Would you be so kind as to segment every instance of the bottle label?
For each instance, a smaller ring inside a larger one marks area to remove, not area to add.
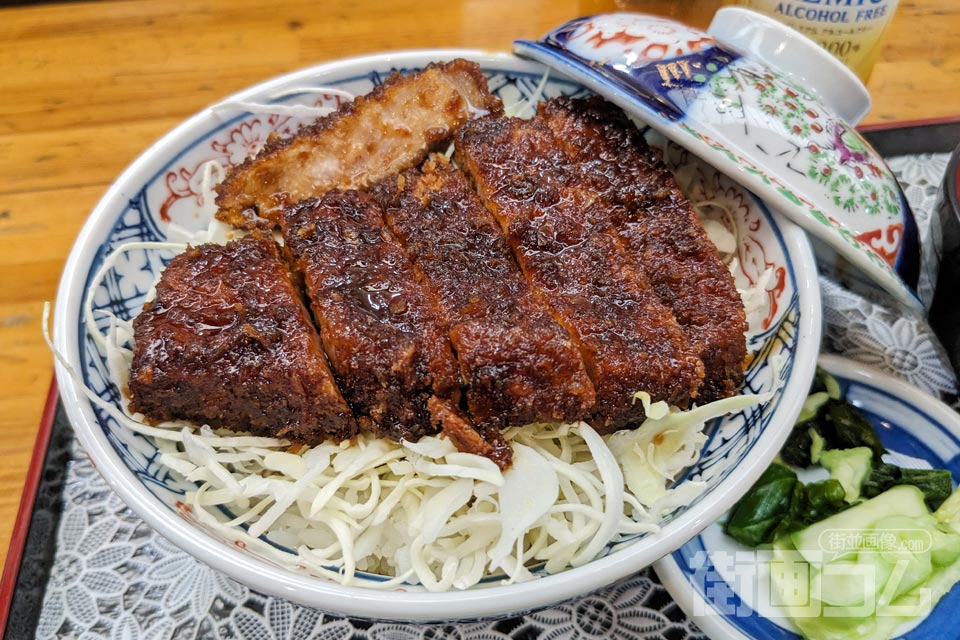
[[[881,36],[895,10],[897,0],[744,0],[744,5],[769,14],[811,38],[832,53],[863,78],[867,77],[879,53]]]

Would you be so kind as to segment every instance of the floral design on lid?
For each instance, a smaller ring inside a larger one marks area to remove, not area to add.
[[[723,9],[717,14],[723,26],[715,36],[664,18],[632,13],[603,14],[575,19],[555,29],[538,41],[516,41],[515,52],[538,60],[578,80],[662,134],[706,160],[787,215],[818,241],[819,266],[855,291],[877,295],[878,287],[906,307],[922,313],[930,302],[917,294],[922,261],[916,223],[902,191],[886,164],[843,116],[859,118],[868,99],[861,82],[842,66],[805,37],[750,11]],[[762,47],[765,38],[791,55],[787,62]],[[797,62],[797,51],[810,55]]]
[[[578,23],[575,29],[566,39],[566,44],[570,51],[585,57],[595,54],[603,57],[608,63],[633,65],[639,61],[649,62],[682,56],[701,51],[715,44],[714,39],[703,32],[670,20],[653,18],[639,26],[630,14],[605,14],[592,17]]]

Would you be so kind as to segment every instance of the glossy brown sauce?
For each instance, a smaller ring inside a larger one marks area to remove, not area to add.
[[[435,288],[467,388],[467,403],[472,416],[482,423],[503,426],[540,422],[575,421],[588,413],[596,398],[579,353],[569,334],[556,322],[535,288],[524,278],[493,216],[486,210],[465,177],[442,156],[434,156],[420,169],[411,169],[376,186],[371,192],[383,206],[387,224],[411,257],[420,276]]]
[[[439,313],[434,293],[415,279],[412,267],[401,248],[384,227],[379,207],[367,195],[358,192],[333,190],[321,199],[308,200],[286,210],[281,222],[285,245],[298,272],[302,275],[325,351],[345,396],[358,414],[372,421],[371,430],[394,439],[415,439],[437,431],[427,407],[427,400],[435,392],[456,402],[459,396],[460,382],[455,361]]]
[[[342,439],[354,436],[358,427],[327,365],[316,330],[273,239],[257,234],[223,245],[208,244],[190,248],[170,261],[156,287],[156,297],[134,321],[136,344],[129,386],[133,409],[157,421],[181,419],[263,435],[288,437],[296,441],[316,443],[330,437]]]
[[[672,177],[622,114],[602,101],[550,100],[528,121],[504,117],[475,64],[456,61],[401,78],[393,77],[372,94],[290,138],[272,140],[260,154],[233,170],[219,189],[220,217],[242,227],[281,225],[290,272],[273,240],[259,233],[228,244],[194,247],[172,261],[161,277],[156,298],[136,321],[136,349],[130,386],[134,407],[154,420],[184,419],[314,444],[329,436],[347,440],[361,430],[411,440],[440,431],[462,450],[485,455],[506,469],[512,454],[499,429],[528,423],[587,420],[603,433],[638,425],[644,417],[637,390],[680,407],[733,394],[742,382],[746,348],[743,307],[730,276]],[[428,151],[456,132],[456,167],[440,155],[418,165]],[[334,186],[371,187],[368,193]],[[302,301],[308,295],[313,318]]]

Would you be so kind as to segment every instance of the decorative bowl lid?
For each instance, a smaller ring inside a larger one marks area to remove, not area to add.
[[[765,15],[738,8],[720,9],[707,33],[665,18],[633,13],[602,14],[575,19],[555,29],[538,41],[515,41],[516,53],[533,58],[584,84],[747,187],[805,229],[819,244],[820,267],[857,291],[875,295],[878,286],[911,309],[924,313],[931,300],[917,293],[922,261],[916,222],[891,169],[852,126],[870,109],[869,95],[857,77],[816,43]]]

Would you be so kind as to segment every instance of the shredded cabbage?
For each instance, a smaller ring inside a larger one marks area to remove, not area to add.
[[[658,531],[661,517],[698,496],[706,485],[689,480],[671,487],[681,471],[696,461],[706,437],[702,430],[709,419],[767,400],[768,395],[740,395],[681,412],[638,392],[648,418],[639,428],[602,437],[586,424],[534,424],[505,430],[504,436],[514,450],[513,467],[503,472],[487,458],[460,452],[443,436],[428,436],[417,442],[394,443],[364,434],[349,442],[296,447],[282,438],[255,437],[176,421],[151,426],[131,411],[126,397],[116,407],[87,389],[61,354],[53,352],[89,399],[125,427],[154,439],[163,465],[197,486],[184,498],[197,520],[229,540],[235,540],[275,561],[350,585],[361,571],[388,577],[376,586],[390,589],[407,581],[434,591],[468,588],[493,575],[508,582],[530,580],[534,564],[551,573],[588,563],[619,537]],[[83,308],[88,329],[104,355],[113,384],[126,390],[133,351],[133,323],[94,307],[95,290],[125,252],[134,249],[182,251],[188,243],[225,242],[241,233],[215,220],[213,186],[225,173],[222,166],[212,162],[204,167],[202,214],[212,220],[206,230],[194,233],[171,225],[168,233],[182,243],[130,243],[108,256],[93,280]],[[732,213],[714,201],[699,204],[708,232],[730,265],[739,240],[733,233]],[[508,109],[523,116],[535,104],[547,81],[545,75],[532,99]],[[227,107],[277,112],[277,107],[236,103]],[[744,294],[749,309],[765,303],[766,297]],[[48,306],[44,316],[44,334],[53,350],[47,330]]]
[[[161,463],[198,487],[184,498],[200,522],[287,565],[301,566],[349,585],[361,571],[396,578],[376,584],[386,589],[406,580],[436,591],[468,588],[488,576],[501,574],[506,582],[532,579],[530,565],[542,563],[546,571],[554,572],[589,562],[620,536],[657,531],[660,517],[697,497],[705,485],[690,480],[671,488],[674,478],[695,460],[705,439],[703,424],[712,418],[766,400],[766,396],[740,395],[683,412],[650,406],[651,417],[640,428],[601,437],[586,424],[535,424],[503,432],[514,451],[514,465],[504,473],[487,458],[459,452],[449,440],[437,435],[399,444],[363,434],[350,443],[328,443],[296,449],[285,439],[250,436],[177,422],[148,426],[140,414],[131,414],[125,398],[118,408],[87,390],[60,354],[54,352],[89,398],[126,427],[156,439]],[[111,317],[104,339],[112,382],[121,386],[129,373],[131,323]],[[234,516],[224,522],[220,507]]]

